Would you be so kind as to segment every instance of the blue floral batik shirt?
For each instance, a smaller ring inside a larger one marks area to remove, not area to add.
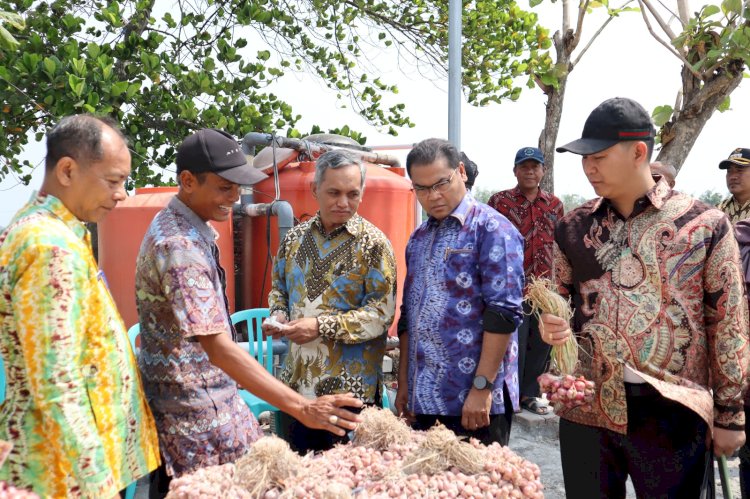
[[[468,193],[453,213],[441,221],[429,217],[412,235],[406,249],[407,272],[399,331],[408,330],[409,347],[408,356],[409,409],[418,414],[453,416],[461,415],[465,399],[470,389],[480,357],[486,322],[498,317],[507,322],[511,336],[506,353],[498,371],[492,396],[491,415],[504,413],[503,383],[507,386],[514,409],[518,409],[519,388],[517,363],[518,351],[517,328],[521,321],[524,280],[523,256],[524,242],[518,231],[506,218],[490,207],[477,201]]]

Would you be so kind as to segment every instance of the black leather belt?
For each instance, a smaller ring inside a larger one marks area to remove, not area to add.
[[[654,396],[660,394],[657,390],[648,383],[632,383],[624,382],[626,394],[627,396],[636,397]]]

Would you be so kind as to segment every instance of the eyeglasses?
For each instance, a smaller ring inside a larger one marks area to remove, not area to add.
[[[436,193],[441,194],[447,192],[449,188],[453,178],[458,169],[454,169],[450,176],[446,179],[440,181],[430,186],[421,186],[412,184],[412,189],[414,193],[418,196],[427,196],[432,190]]]

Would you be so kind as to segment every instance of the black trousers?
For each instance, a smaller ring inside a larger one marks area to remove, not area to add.
[[[312,429],[307,427],[293,417],[281,411],[279,415],[280,426],[285,430],[286,440],[292,449],[298,453],[304,455],[311,451],[315,452],[324,451],[333,448],[336,444],[341,443],[346,444],[349,440],[348,436],[340,437],[325,430]],[[357,411],[352,408],[345,408],[355,412]]]
[[[524,316],[523,321],[518,330],[518,369],[521,400],[528,397],[537,397],[541,395],[539,385],[537,381],[538,376],[545,372],[550,356],[551,347],[541,339],[537,317],[532,315],[529,305],[524,300]]]
[[[149,499],[164,499],[168,493],[170,483],[172,479],[167,473],[165,461],[163,457],[161,458],[162,464],[149,475]]]
[[[349,440],[349,434],[340,437],[325,430],[312,429],[307,427],[290,415],[283,412],[279,412],[279,423],[281,427],[285,431],[286,439],[292,449],[298,453],[304,455],[311,451],[315,452],[324,451],[332,448],[339,443],[346,444]],[[367,404],[361,408],[347,407],[341,408],[357,414],[361,413],[364,407],[373,406],[376,404]],[[380,390],[377,390],[375,400],[380,400]]]
[[[462,416],[427,415],[421,414],[417,414],[415,423],[412,425],[414,429],[425,431],[430,429],[436,422],[440,422],[457,435],[475,438],[485,445],[489,445],[494,442],[497,442],[504,446],[508,446],[514,411],[506,385],[503,386],[504,400],[504,414],[490,415],[490,422],[489,426],[475,430],[468,430],[461,425]]]
[[[631,478],[638,498],[671,498],[686,499],[699,497],[710,458],[705,443],[708,427],[702,419],[683,405],[665,398],[649,385],[631,385],[626,382],[628,427],[625,435],[601,428],[578,424],[564,419],[560,420],[560,445],[566,496],[570,498],[625,498],[627,476]],[[713,472],[712,460],[709,472]]]

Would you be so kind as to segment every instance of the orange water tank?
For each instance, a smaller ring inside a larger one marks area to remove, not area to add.
[[[155,215],[168,204],[177,191],[177,187],[136,188],[136,193],[122,202],[98,224],[98,255],[100,268],[104,271],[110,290],[127,327],[139,322],[135,301],[135,269],[137,256],[144,236]],[[234,269],[234,260],[231,218],[225,222],[210,222],[219,234],[218,244],[221,264],[231,277]],[[230,313],[234,311],[234,279],[227,278],[227,293],[230,306]]]
[[[407,242],[417,223],[416,197],[411,190],[411,182],[405,178],[405,168],[388,168],[367,164],[364,196],[358,210],[359,214],[382,230],[392,243],[397,263],[398,292],[397,301],[397,318],[401,299],[404,278],[406,273],[405,252]],[[252,217],[250,244],[250,257],[243,260],[251,262],[250,269],[244,269],[245,275],[250,275],[242,282],[243,308],[267,307],[267,297],[271,287],[272,269],[270,258],[275,257],[279,244],[278,226],[275,217]],[[310,185],[314,178],[315,162],[291,163],[279,172],[280,198],[290,203],[296,220],[304,221],[314,216],[318,208],[316,200],[312,196]],[[254,202],[265,203],[273,200],[275,193],[274,181],[271,177],[254,186]],[[269,253],[267,225],[270,221],[270,251]],[[395,333],[395,325],[390,329],[391,335]]]

